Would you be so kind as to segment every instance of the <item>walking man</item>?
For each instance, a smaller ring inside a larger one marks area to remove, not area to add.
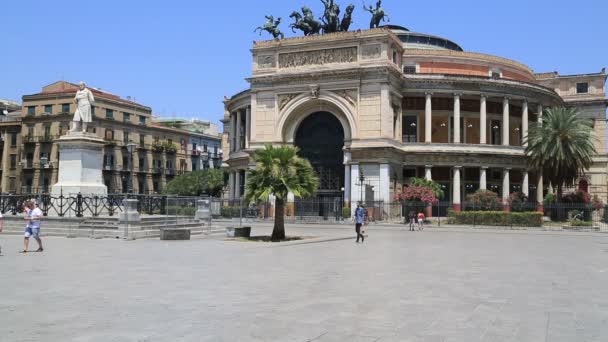
[[[42,243],[40,236],[40,223],[43,215],[42,212],[34,202],[28,202],[26,206],[26,215],[25,220],[27,221],[24,238],[24,249],[21,253],[27,253],[28,251],[29,241],[30,237],[34,237],[38,244],[38,248],[35,252],[43,252],[43,248]]]
[[[416,218],[416,212],[412,210],[409,213],[409,229],[410,231],[414,231],[415,230]]]
[[[365,211],[362,206],[359,202],[355,211],[355,225],[357,236],[356,244],[357,243],[359,243],[359,239],[361,239],[362,244],[364,241],[364,236],[361,232],[361,228],[364,222],[365,216]]]

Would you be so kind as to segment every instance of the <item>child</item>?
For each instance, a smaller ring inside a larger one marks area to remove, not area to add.
[[[425,216],[423,212],[421,210],[418,215],[418,223],[419,231],[423,229],[425,227],[423,227]]]

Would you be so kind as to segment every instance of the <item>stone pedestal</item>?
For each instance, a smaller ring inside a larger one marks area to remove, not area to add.
[[[52,188],[52,194],[57,195],[62,194],[67,195],[80,193],[84,195],[107,195],[107,187],[103,184],[102,170],[104,141],[93,134],[78,132],[71,132],[55,141],[59,149],[59,163],[58,182]]]

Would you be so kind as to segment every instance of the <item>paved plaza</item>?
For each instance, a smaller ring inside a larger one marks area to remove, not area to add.
[[[0,259],[0,341],[295,341],[438,341],[607,341],[608,335],[608,235],[591,233],[427,230],[419,232],[371,227],[365,244],[355,244],[354,239],[339,239],[352,236],[351,229],[319,226],[298,227],[289,226],[287,233],[325,237],[334,241],[291,245],[229,241],[219,238],[197,238],[188,242],[136,241],[46,238],[45,253],[17,254],[21,241],[17,236],[0,235],[4,255]],[[270,232],[267,227],[254,227],[254,233]]]

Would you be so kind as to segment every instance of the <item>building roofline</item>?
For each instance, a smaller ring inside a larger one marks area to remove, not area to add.
[[[545,80],[563,78],[573,78],[584,77],[603,76],[605,79],[608,75],[606,73],[606,68],[602,68],[601,72],[593,73],[575,74],[561,75],[556,71],[552,72],[540,73],[536,73],[535,76],[536,76],[538,80]],[[545,77],[545,76],[553,75],[553,77]]]

